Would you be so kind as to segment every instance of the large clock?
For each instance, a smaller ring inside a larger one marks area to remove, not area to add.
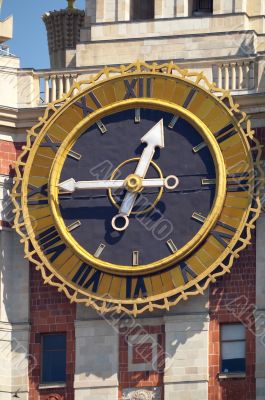
[[[172,63],[163,65],[138,63],[126,67],[106,68],[88,82],[77,82],[63,98],[49,105],[43,118],[28,134],[27,143],[17,165],[13,199],[15,206],[15,227],[24,242],[26,256],[41,272],[45,282],[55,286],[73,301],[90,305],[103,312],[111,311],[124,312],[136,315],[147,310],[166,309],[191,295],[201,293],[218,277],[229,271],[234,260],[250,241],[252,229],[260,211],[259,197],[262,178],[260,159],[261,150],[245,114],[240,112],[229,93],[217,88],[201,74],[193,74],[179,68]]]

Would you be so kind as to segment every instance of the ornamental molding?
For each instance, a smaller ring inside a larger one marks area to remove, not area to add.
[[[80,31],[84,24],[85,18],[85,11],[76,9],[71,10],[67,9],[65,10],[55,11],[48,13],[44,14],[43,19],[44,23],[45,23],[48,35],[48,41],[49,49],[50,53],[60,50],[71,49],[75,49],[76,45],[80,40]]]
[[[45,399],[50,400],[61,400],[63,399],[62,395],[56,394],[51,394]]]
[[[122,400],[160,400],[160,392],[159,388],[152,388],[150,389],[127,389],[123,391],[125,392],[123,395]]]

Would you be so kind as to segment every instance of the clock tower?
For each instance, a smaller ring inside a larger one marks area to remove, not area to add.
[[[24,400],[196,400],[262,400],[265,394],[263,311],[265,307],[264,284],[264,149],[265,137],[264,90],[264,9],[262,1],[168,0],[85,0],[85,10],[78,10],[79,2],[68,0],[64,10],[47,12],[42,18],[47,30],[51,68],[46,70],[20,70],[11,55],[0,48],[0,84],[9,89],[0,92],[0,165],[3,197],[12,201],[13,217],[8,219],[3,200],[0,239],[2,258],[0,292],[0,332],[9,333],[0,337],[0,345],[7,342],[11,353],[0,351],[0,399],[19,397]],[[8,86],[7,73],[17,77],[17,85]],[[17,361],[21,353],[24,367]]]
[[[241,344],[249,345],[244,323],[234,315],[234,303],[242,292],[223,304],[228,315],[222,319],[213,305],[220,296],[217,287],[226,290],[226,283],[240,268],[239,256],[253,238],[253,228],[260,211],[259,187],[255,176],[261,177],[261,150],[245,114],[241,112],[227,90],[251,91],[255,82],[255,65],[248,56],[254,52],[252,36],[239,31],[228,36],[214,21],[221,15],[232,14],[231,33],[246,13],[251,19],[262,5],[256,2],[254,9],[246,2],[229,6],[216,1],[193,2],[184,0],[176,5],[172,2],[125,0],[118,2],[104,0],[86,2],[86,16],[81,25],[81,13],[69,6],[63,17],[80,27],[72,37],[61,31],[61,37],[75,38],[75,45],[56,49],[51,58],[53,67],[88,68],[61,102],[59,95],[60,110],[30,132],[30,144],[23,155],[28,159],[22,179],[24,187],[15,186],[15,195],[24,199],[17,212],[17,219],[28,216],[29,224],[25,228],[33,248],[28,256],[41,273],[42,279],[56,288],[76,307],[75,341],[75,397],[81,400],[85,389],[93,396],[108,396],[112,398],[135,398],[143,396],[170,399],[187,391],[203,398],[214,398],[215,377],[211,375],[209,382],[207,364],[212,372],[213,361],[211,346],[217,321],[220,346],[218,376],[221,381],[244,378],[244,358],[229,358],[226,354],[234,334]],[[44,17],[49,38],[56,38],[51,33],[58,24],[50,24],[51,19],[58,18],[56,11]],[[210,61],[229,54],[240,57],[236,63],[224,64]],[[200,29],[197,22],[212,23],[211,34],[205,24]],[[192,352],[196,336],[201,353]],[[82,339],[86,343],[87,355],[81,348]],[[179,346],[179,337],[183,337],[183,353]],[[39,181],[39,169],[47,171]],[[56,93],[53,78],[50,93]],[[59,87],[67,88],[63,77]],[[190,65],[178,66],[182,59]],[[197,65],[199,59],[204,60],[205,66]],[[105,344],[107,337],[111,344],[110,350]],[[187,354],[192,354],[192,362],[187,361]],[[178,370],[182,358],[185,366]],[[220,39],[224,45],[220,53]],[[38,141],[33,140],[38,131]]]

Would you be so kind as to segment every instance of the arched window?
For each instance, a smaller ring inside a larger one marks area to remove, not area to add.
[[[194,0],[193,3],[193,14],[195,15],[208,14],[212,14],[213,10],[213,0]]]
[[[131,21],[155,19],[154,18],[154,0],[131,0]]]

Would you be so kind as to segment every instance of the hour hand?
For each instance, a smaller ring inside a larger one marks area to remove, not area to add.
[[[139,195],[139,190],[133,190],[127,189],[130,190],[126,194],[119,209],[119,213],[114,216],[112,220],[112,226],[114,230],[118,231],[122,231],[126,230],[129,224],[129,216],[131,213],[137,199],[138,193]],[[164,187],[170,190],[174,190],[179,184],[179,180],[175,175],[170,175],[164,179],[157,178],[159,179],[142,179],[142,187]],[[135,179],[132,174],[131,179]]]
[[[71,178],[67,180],[58,184],[58,188],[63,191],[71,193],[75,192],[77,190],[83,190],[90,189],[94,190],[101,189],[115,189],[122,188],[124,184],[124,180],[106,180],[84,181],[80,181],[76,182],[75,179]]]
[[[58,184],[58,188],[62,191],[69,193],[72,193],[78,190],[82,190],[113,189],[125,188],[125,189],[133,191],[135,186],[139,187],[139,189],[144,188],[153,188],[164,187],[168,189],[174,189],[178,184],[178,178],[172,175],[165,178],[141,179],[137,177],[134,182],[134,178],[132,175],[123,180],[107,180],[85,181],[80,181],[76,182],[74,178],[71,178],[65,181]]]

